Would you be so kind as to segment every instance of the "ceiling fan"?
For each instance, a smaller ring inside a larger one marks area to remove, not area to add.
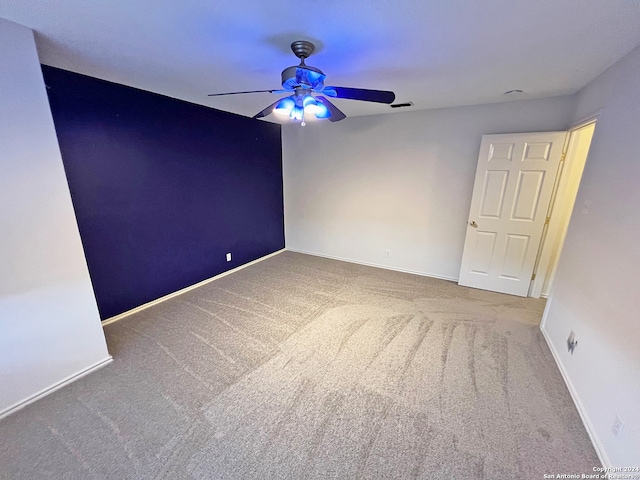
[[[323,95],[334,98],[347,99],[390,104],[395,100],[395,95],[392,91],[388,91],[354,88],[331,86],[324,86],[326,76],[320,69],[305,64],[305,59],[309,57],[316,47],[309,41],[296,41],[291,44],[292,51],[301,60],[299,65],[289,67],[282,71],[282,89],[266,90],[258,90],[212,94],[208,96],[219,96],[252,93],[273,93],[277,94],[288,93],[294,93],[278,100],[255,115],[254,119],[261,118],[273,113],[288,117],[305,125],[305,115],[312,115],[320,119],[327,119],[332,122],[339,121],[346,118],[345,114],[341,111]]]

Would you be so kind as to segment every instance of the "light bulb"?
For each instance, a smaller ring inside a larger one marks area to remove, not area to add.
[[[277,114],[282,115],[290,115],[295,106],[295,103],[292,97],[286,97],[281,100],[277,105],[273,111]]]
[[[290,116],[292,119],[297,120],[303,120],[304,118],[304,110],[302,107],[296,106],[292,109]]]
[[[323,118],[328,118],[332,115],[331,114],[328,109],[325,105],[319,102],[318,101],[315,107],[315,114],[316,118],[322,119]]]

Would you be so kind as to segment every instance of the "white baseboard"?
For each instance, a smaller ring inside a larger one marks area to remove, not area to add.
[[[558,367],[574,403],[592,443],[599,459],[603,467],[608,468],[613,466],[607,455],[601,442],[577,393],[564,366],[561,361],[559,355],[544,326],[544,320],[546,320],[546,309],[545,312],[545,317],[540,327],[542,333]]]
[[[168,300],[209,283],[215,280],[238,271],[252,265],[284,252],[287,249],[282,249],[254,260],[210,278],[179,290],[144,304],[122,313],[104,320],[100,323],[105,326],[118,321],[129,316]]]
[[[285,250],[289,251],[326,258],[336,260],[362,265],[385,269],[395,271],[429,277],[449,281],[458,282],[458,278],[445,276],[423,272],[406,269],[396,268],[384,265],[373,263],[358,261],[350,259],[307,251],[288,248]]]
[[[0,419],[1,419],[14,413],[32,403],[77,380],[103,367],[112,362],[112,357],[108,355],[108,357],[96,363],[91,365],[80,371],[63,379],[44,389],[24,399],[1,411],[0,412]]]

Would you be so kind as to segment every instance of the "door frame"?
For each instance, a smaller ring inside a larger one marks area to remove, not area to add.
[[[547,214],[549,221],[544,228],[533,272],[535,276],[530,285],[528,296],[535,298],[548,298],[550,292],[543,292],[544,285],[548,282],[552,282],[564,243],[566,233],[570,219],[575,209],[575,203],[571,214],[564,218],[553,217],[553,210],[556,205],[558,191],[564,187],[574,178],[581,178],[584,169],[584,165],[577,171],[575,152],[568,152],[572,139],[578,131],[592,124],[596,125],[598,113],[584,119],[569,128],[563,151],[563,159],[560,164],[557,174],[552,195]],[[549,244],[548,240],[560,234],[560,242],[552,252],[553,247]],[[574,202],[577,194],[577,189],[571,201]],[[588,161],[588,153],[585,162]]]

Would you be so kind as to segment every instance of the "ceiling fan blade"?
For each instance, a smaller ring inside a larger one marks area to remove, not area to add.
[[[324,87],[323,93],[332,97],[339,98],[390,104],[394,102],[395,98],[394,92],[388,91],[365,89],[331,86]]]
[[[257,93],[285,93],[285,90],[253,90],[255,91],[250,91],[230,92],[224,93],[208,94],[208,96],[217,96],[234,95],[238,94]]]
[[[279,99],[261,111],[251,118],[256,119],[264,117],[272,113],[277,104],[282,100],[280,99]]]
[[[342,120],[347,116],[327,99],[321,96],[315,96],[314,98],[321,103],[326,106],[329,111],[331,115],[328,117],[329,121],[334,122]]]

